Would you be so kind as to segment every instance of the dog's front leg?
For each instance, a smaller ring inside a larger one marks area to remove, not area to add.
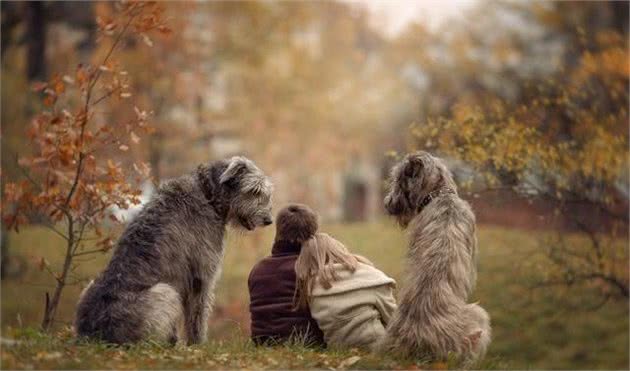
[[[209,299],[208,294],[209,288],[208,283],[196,277],[193,281],[192,291],[189,297],[186,310],[186,333],[188,344],[199,344],[206,341],[207,333],[207,322],[209,314]]]

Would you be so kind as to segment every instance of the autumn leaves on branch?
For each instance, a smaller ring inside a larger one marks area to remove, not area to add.
[[[71,273],[76,267],[75,257],[109,250],[113,245],[111,237],[102,230],[102,223],[105,218],[117,219],[108,211],[112,206],[124,209],[140,202],[137,184],[149,176],[149,167],[144,163],[132,164],[137,176],[130,178],[116,158],[140,141],[141,136],[152,131],[147,121],[150,113],[133,105],[129,75],[115,58],[116,51],[124,47],[124,43],[131,38],[138,38],[150,47],[154,43],[149,36],[154,33],[167,34],[171,31],[165,24],[163,7],[159,3],[145,2],[127,2],[113,5],[111,16],[97,18],[98,34],[98,46],[95,51],[96,65],[83,63],[78,65],[73,75],[55,74],[50,81],[33,84],[33,90],[42,95],[42,109],[33,119],[27,132],[33,154],[15,154],[25,179],[19,182],[5,184],[3,218],[6,228],[19,230],[20,225],[34,221],[44,224],[65,240],[65,258],[61,267],[54,268],[43,258],[40,263],[40,268],[49,272],[55,278],[56,288],[51,299],[47,292],[43,329],[49,329],[53,321],[61,293]],[[132,106],[136,116],[122,122],[110,122],[102,110],[103,106],[116,107],[124,104]]]

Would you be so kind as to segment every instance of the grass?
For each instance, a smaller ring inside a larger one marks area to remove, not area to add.
[[[51,335],[46,335],[32,329],[23,329],[13,334],[21,340],[21,344],[12,346],[2,351],[2,369],[18,369],[136,369],[140,368],[179,369],[341,369],[349,368],[358,369],[416,369],[430,367],[438,369],[445,369],[449,367],[449,363],[424,363],[420,360],[398,358],[393,356],[372,354],[355,349],[339,350],[330,350],[312,349],[296,344],[283,345],[272,348],[255,347],[247,338],[236,338],[226,341],[211,341],[203,345],[170,347],[146,342],[125,347],[118,347],[75,339],[68,330]],[[484,361],[483,365],[493,368],[497,365]]]
[[[32,266],[21,279],[2,281],[2,337],[20,340],[16,345],[3,345],[1,352],[1,368],[52,368],[59,369],[114,368],[118,369],[139,368],[242,368],[303,369],[310,368],[403,369],[452,367],[454,364],[425,364],[422,360],[402,359],[391,355],[379,356],[356,350],[315,350],[296,345],[267,348],[254,348],[248,340],[249,327],[247,277],[253,264],[269,252],[273,231],[269,230],[245,235],[230,233],[222,277],[217,288],[217,304],[209,327],[210,341],[201,346],[169,348],[147,343],[121,348],[75,340],[69,329],[80,287],[69,287],[65,293],[59,311],[57,331],[54,335],[44,335],[33,329],[38,325],[42,314],[44,292],[52,286],[50,277],[36,269],[38,258],[45,257],[53,266],[61,261],[61,241],[44,229],[35,227],[9,236],[12,252],[24,256]],[[532,290],[529,285],[550,269],[536,252],[545,234],[482,226],[479,231],[480,250],[478,283],[474,298],[490,313],[493,324],[493,342],[486,360],[476,367],[487,369],[628,369],[628,302],[612,300],[596,311],[584,310],[599,298],[587,289],[555,287]],[[346,243],[350,249],[371,259],[381,269],[401,282],[404,267],[405,235],[390,223],[329,225],[322,228]],[[98,256],[84,263],[76,272],[78,276],[92,276],[103,268],[109,256]],[[582,237],[576,236],[573,243],[581,243]]]

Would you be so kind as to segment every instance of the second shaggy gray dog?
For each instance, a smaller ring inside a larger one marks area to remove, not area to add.
[[[389,325],[386,336],[382,343],[383,348],[394,350],[411,355],[430,355],[444,359],[451,352],[468,362],[478,359],[484,355],[491,338],[490,320],[486,311],[477,304],[468,304],[467,300],[473,289],[476,281],[475,261],[477,245],[475,233],[475,217],[468,203],[459,197],[451,173],[441,160],[425,152],[418,152],[408,155],[392,169],[389,192],[384,199],[387,212],[396,217],[401,225],[409,228],[408,268],[399,295],[398,309]]]
[[[128,343],[150,338],[161,341],[200,343],[206,340],[207,323],[215,285],[220,274],[224,251],[224,233],[227,222],[249,229],[272,224],[271,209],[272,185],[266,176],[248,158],[235,157],[205,166],[200,166],[191,174],[170,180],[161,185],[156,194],[124,231],[105,271],[88,286],[79,299],[75,323],[77,334],[113,343]]]

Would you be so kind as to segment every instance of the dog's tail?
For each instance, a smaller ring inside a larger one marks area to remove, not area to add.
[[[446,307],[430,305],[430,303],[421,303],[415,308],[400,307],[388,327],[386,335],[380,344],[380,350],[397,352],[408,355],[426,355],[444,359],[452,352],[466,363],[473,362],[483,357],[491,340],[491,330],[489,314],[478,304],[465,304],[464,302]]]

